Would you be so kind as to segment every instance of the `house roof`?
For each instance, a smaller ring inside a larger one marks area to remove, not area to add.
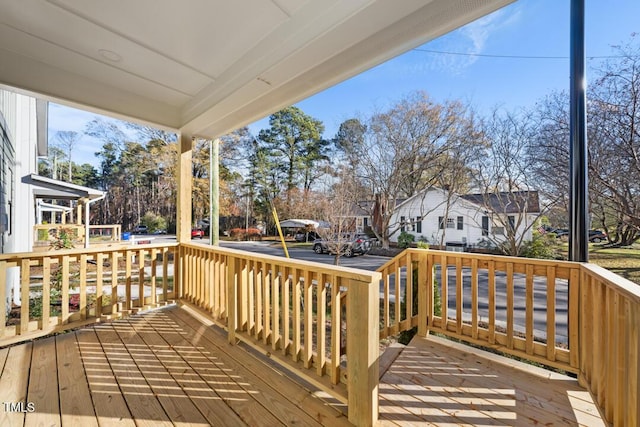
[[[268,115],[504,6],[514,0],[405,0],[401,1],[375,0],[245,0],[241,1],[205,0],[172,1],[164,0],[110,1],[107,8],[101,1],[71,0],[38,0],[28,1],[0,0],[0,84],[48,100],[129,120],[152,124],[206,138],[216,137]]]
[[[537,191],[516,191],[514,192],[502,192],[496,193],[474,194],[461,195],[462,198],[473,203],[487,208],[497,213],[502,213],[506,214],[527,212],[530,213],[540,213],[539,196]]]
[[[103,197],[106,194],[102,191],[78,185],[49,178],[34,174],[23,176],[22,182],[33,186],[34,196],[38,199],[55,199],[59,200],[66,199],[75,200],[83,198],[87,198],[91,200]]]

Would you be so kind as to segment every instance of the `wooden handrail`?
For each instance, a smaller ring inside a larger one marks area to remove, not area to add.
[[[274,360],[287,366],[349,406],[349,420],[356,425],[374,425],[378,415],[378,331],[379,273],[251,253],[226,248],[189,244],[180,244],[182,299],[200,309],[227,328],[230,344],[239,339],[269,355]],[[341,359],[346,355],[346,368]]]
[[[173,290],[173,259],[177,249],[177,243],[140,246],[126,246],[104,248],[76,249],[31,253],[0,254],[0,300],[5,301],[7,280],[20,280],[22,303],[18,319],[12,319],[13,324],[7,326],[7,312],[0,309],[0,347],[94,322],[123,316],[133,312],[167,303],[175,298]]]
[[[383,299],[381,338],[402,332],[416,326],[420,335],[435,332],[577,374],[581,384],[593,393],[607,420],[615,425],[640,425],[640,286],[594,264],[415,249],[409,249],[386,263],[379,270],[382,275]],[[558,340],[556,326],[561,318],[566,320],[566,339]],[[536,327],[534,316],[543,314],[544,321],[541,328]],[[441,298],[441,314],[436,313],[435,295]],[[498,318],[500,305],[505,319],[501,324]],[[486,287],[482,296],[479,290],[481,280]],[[417,301],[411,294],[415,286],[418,293]],[[524,300],[524,304],[516,305],[517,300]],[[514,312],[524,312],[517,317]]]

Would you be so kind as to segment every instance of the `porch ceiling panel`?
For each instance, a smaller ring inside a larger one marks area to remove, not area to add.
[[[100,0],[34,0],[23,2],[0,0],[0,84],[15,87],[55,101],[120,117],[186,131],[199,136],[214,137],[267,115],[281,107],[294,103],[405,51],[510,3],[513,0],[404,0],[400,2],[385,0],[244,0],[240,3],[221,0],[190,0],[183,2],[160,0],[114,0],[107,3]]]

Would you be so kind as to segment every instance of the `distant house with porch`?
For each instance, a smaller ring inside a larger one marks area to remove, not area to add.
[[[452,247],[492,247],[504,242],[509,234],[524,241],[531,240],[533,224],[540,214],[538,191],[524,191],[461,195],[438,188],[430,188],[419,193],[397,205],[390,222],[392,224],[399,224],[400,228],[391,237],[391,242],[396,242],[402,231],[412,234],[416,241],[421,240],[434,245],[442,244]]]

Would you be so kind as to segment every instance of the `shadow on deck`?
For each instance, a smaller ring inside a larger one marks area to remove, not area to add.
[[[486,425],[605,426],[597,407],[588,391],[579,385],[576,379],[437,337],[430,336],[426,338],[415,337],[394,362],[382,377],[380,385],[380,415],[381,425]]]
[[[243,345],[229,345],[224,331],[203,324],[189,313],[187,308],[173,306],[0,350],[0,425],[80,425],[85,426],[230,425],[267,426],[286,425],[349,425],[347,419],[336,407],[317,397],[312,387],[282,374]],[[380,383],[380,425],[574,425],[605,426],[590,395],[575,379],[431,336],[427,338],[415,337],[384,374]],[[34,406],[15,406],[20,402]]]
[[[225,333],[213,327],[206,327],[180,307],[170,307],[0,350],[0,401],[14,404],[13,408],[0,407],[0,425],[40,425],[123,426],[196,425],[232,426],[349,425],[346,417],[323,401],[314,397],[313,392],[285,376],[249,353],[242,345],[229,345]],[[20,402],[32,402],[33,413],[28,406],[14,406]]]

